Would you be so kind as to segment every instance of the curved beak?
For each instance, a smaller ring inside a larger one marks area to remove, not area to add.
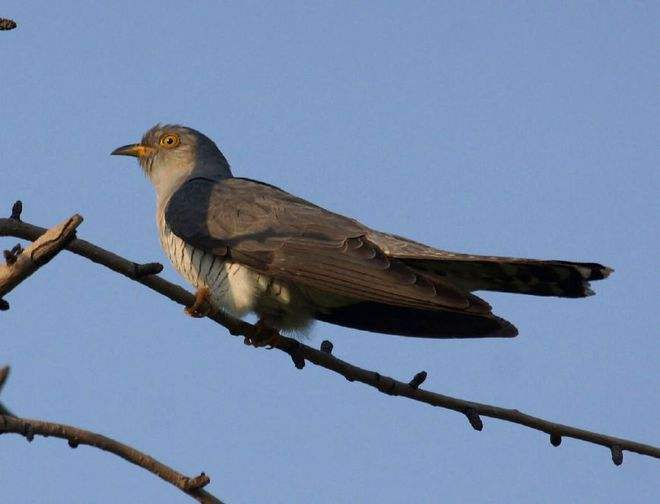
[[[138,157],[138,158],[146,156],[152,151],[151,147],[140,144],[130,144],[118,148],[112,151],[110,155],[121,155]]]

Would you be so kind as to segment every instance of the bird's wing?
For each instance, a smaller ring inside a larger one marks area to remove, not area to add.
[[[272,186],[247,179],[231,178],[219,181],[196,178],[187,182],[173,194],[165,210],[165,220],[173,233],[194,246],[238,262],[272,277],[305,285],[352,299],[418,309],[445,309],[474,313],[490,313],[490,307],[486,302],[458,288],[434,273],[419,271],[388,255],[369,237],[371,230],[356,221],[328,211]]]
[[[548,296],[569,297],[583,297],[593,294],[589,285],[589,281],[605,279],[613,270],[598,263],[531,259],[467,254],[444,251],[395,235],[373,231],[366,236],[388,256],[401,261],[414,269],[422,271],[430,271],[443,276],[452,283],[469,291],[484,290]]]

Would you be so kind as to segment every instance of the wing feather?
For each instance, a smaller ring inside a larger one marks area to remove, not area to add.
[[[356,221],[328,211],[272,186],[247,179],[233,178],[218,181],[195,177],[187,182],[172,196],[165,209],[165,220],[173,233],[194,246],[243,264],[272,277],[302,284],[357,300],[421,309],[444,309],[489,314],[490,306],[482,300],[456,287],[445,279],[431,272],[419,271],[400,260],[387,256],[379,246],[370,239],[371,230]]]

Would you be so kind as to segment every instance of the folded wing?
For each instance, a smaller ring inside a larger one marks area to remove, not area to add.
[[[198,177],[185,183],[171,198],[165,211],[166,222],[175,234],[192,245],[242,264],[271,277],[351,299],[350,307],[319,313],[319,318],[343,325],[377,331],[424,336],[514,336],[516,328],[492,315],[488,304],[431,269],[418,268],[406,261],[390,255],[374,240],[372,231],[356,221],[328,211],[272,186],[247,179],[233,178],[217,181]],[[473,329],[469,324],[473,318],[475,322]],[[436,319],[444,313],[444,320]]]

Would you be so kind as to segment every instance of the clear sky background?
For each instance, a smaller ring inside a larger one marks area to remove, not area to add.
[[[518,409],[556,421],[660,445],[659,233],[660,9],[657,2],[586,1],[582,2],[28,2],[2,1],[0,16],[16,19],[19,29],[0,33],[0,210],[7,216],[15,199],[25,201],[24,220],[50,226],[79,211],[85,218],[78,235],[134,260],[164,262],[164,277],[182,283],[162,253],[156,236],[154,194],[134,160],[108,156],[112,148],[135,141],[156,122],[181,122],[214,138],[238,175],[263,180],[370,225],[446,249],[488,254],[598,261],[617,269],[609,280],[595,284],[596,296],[576,301],[487,293],[495,310],[519,326],[520,337],[510,340],[415,340],[316,325],[309,343],[332,339],[337,356],[406,381],[422,368],[430,374],[425,386],[442,393]],[[382,394],[310,364],[299,372],[281,352],[250,349],[213,322],[185,317],[180,307],[142,286],[66,252],[7,297],[12,309],[0,315],[0,361],[14,368],[0,399],[19,415],[63,422],[100,432],[136,446],[189,475],[204,470],[213,478],[209,489],[229,503],[352,502],[614,502],[660,502],[660,461],[626,452],[622,467],[613,466],[608,449],[568,439],[556,450],[542,433],[486,418],[484,432],[474,432],[462,415]],[[60,439],[0,437],[0,501],[10,503],[184,503],[188,498],[154,476],[115,457],[85,446],[73,451]],[[1,239],[2,249],[13,246],[17,239]]]

